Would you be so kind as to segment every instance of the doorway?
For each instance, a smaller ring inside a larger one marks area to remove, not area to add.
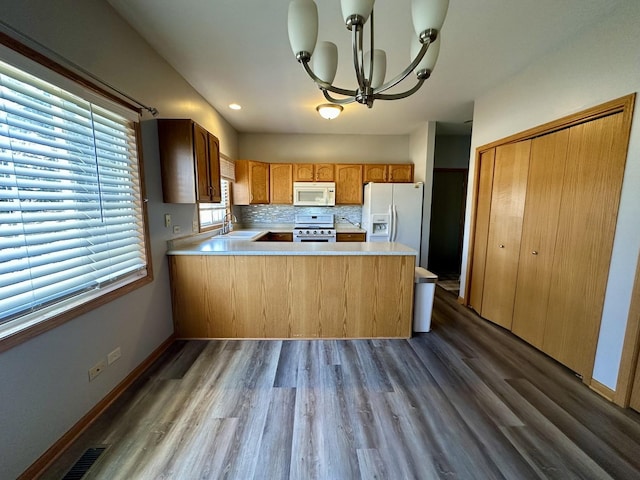
[[[456,168],[434,168],[431,210],[431,216],[428,261],[428,269],[439,276],[439,282],[446,286],[447,282],[451,282],[451,289],[455,291],[455,283],[459,282],[461,270],[461,263],[468,169]]]

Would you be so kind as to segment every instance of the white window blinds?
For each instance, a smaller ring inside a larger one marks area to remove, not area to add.
[[[145,240],[135,132],[131,121],[0,61],[0,324],[67,298],[98,289],[115,281],[146,274]]]

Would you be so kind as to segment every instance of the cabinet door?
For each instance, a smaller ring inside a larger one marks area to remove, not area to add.
[[[162,180],[163,202],[168,203],[195,203],[197,190],[194,163],[194,151],[192,122],[187,119],[162,119],[157,121]]]
[[[212,196],[211,186],[208,174],[209,172],[209,156],[208,152],[209,146],[208,132],[199,125],[194,123],[193,128],[194,152],[196,176],[196,197],[198,202],[210,203]]]
[[[269,164],[270,190],[270,204],[293,204],[293,169],[291,164]]]
[[[512,331],[529,343],[542,350],[549,296],[550,282],[552,271],[563,181],[566,162],[569,130],[565,129],[532,140],[525,209],[523,223],[520,255],[518,269]]]
[[[366,242],[366,233],[336,233],[336,242]]]
[[[249,162],[250,200],[250,204],[264,204],[269,203],[269,164],[260,162],[253,162]]]
[[[495,149],[491,149],[480,154],[478,169],[479,173],[475,220],[472,266],[471,271],[471,281],[469,293],[469,304],[476,312],[481,313],[482,309],[482,301],[486,262],[488,236],[491,205],[491,198],[495,157]]]
[[[336,204],[363,204],[363,173],[362,165],[335,164],[336,188]]]
[[[398,183],[409,183],[413,182],[413,164],[408,164],[396,165],[392,164],[388,166],[388,181]]]
[[[293,171],[294,181],[314,181],[314,164],[293,164]]]
[[[210,201],[213,203],[218,203],[222,201],[221,192],[220,161],[219,152],[219,142],[217,137],[208,132],[208,177],[210,185]]]
[[[335,177],[334,164],[314,164],[314,174],[315,172],[314,180],[319,182],[328,181],[334,181]]]
[[[588,380],[592,371],[604,301],[627,151],[627,140],[622,112],[570,128],[567,160],[563,185],[550,289],[549,303],[542,350]]]
[[[496,148],[486,262],[481,315],[489,320],[511,330],[522,225],[531,140],[501,146]]]
[[[364,167],[364,183],[371,182],[387,182],[387,165],[367,164]]]

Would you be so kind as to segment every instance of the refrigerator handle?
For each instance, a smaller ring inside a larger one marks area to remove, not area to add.
[[[389,203],[388,210],[389,220],[390,224],[389,225],[388,237],[388,241],[391,242],[393,241],[394,223],[393,209],[393,205]]]
[[[397,236],[397,210],[395,204],[394,204],[392,208],[393,208],[392,221],[392,241],[396,242]]]

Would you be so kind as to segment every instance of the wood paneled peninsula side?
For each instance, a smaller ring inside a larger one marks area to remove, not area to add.
[[[172,248],[168,251],[171,279],[173,313],[176,335],[181,338],[407,338],[411,336],[414,279],[415,251],[399,243],[361,243],[357,242],[323,243],[254,242],[268,231],[258,231],[246,240],[213,238],[205,241]]]

